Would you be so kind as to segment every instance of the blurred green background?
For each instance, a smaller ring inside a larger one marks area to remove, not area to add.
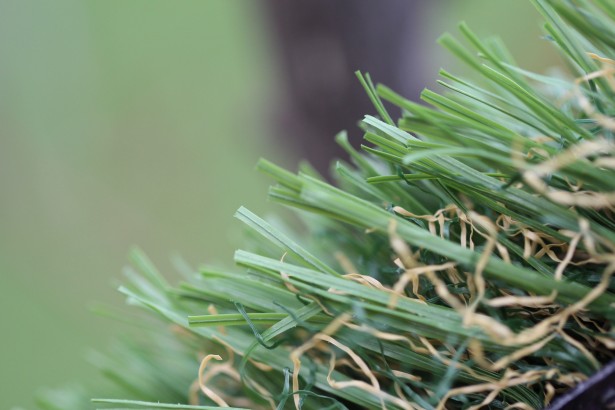
[[[173,276],[170,258],[177,251],[191,266],[204,262],[229,265],[241,230],[231,216],[241,204],[266,214],[266,179],[252,170],[261,155],[292,168],[301,155],[272,137],[269,121],[278,91],[275,84],[280,72],[261,2],[220,0],[198,1],[109,0],[103,1],[64,0],[50,1],[4,0],[0,3],[0,333],[0,408],[33,407],[33,396],[41,386],[57,386],[95,376],[95,371],[83,358],[87,347],[101,348],[126,328],[90,313],[87,307],[93,301],[122,306],[123,300],[115,291],[129,248],[137,244],[146,251],[166,275]],[[464,18],[481,33],[501,32],[524,67],[539,70],[554,57],[539,36],[539,18],[528,3],[511,0],[424,1],[422,47],[414,51],[416,62],[435,74],[438,67],[455,65],[435,44],[436,38]]]

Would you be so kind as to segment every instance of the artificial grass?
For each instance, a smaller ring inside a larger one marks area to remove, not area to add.
[[[366,116],[361,123],[365,141],[360,152],[351,147],[344,132],[336,137],[352,161],[336,163],[333,186],[307,166],[295,175],[263,159],[257,167],[276,182],[269,194],[271,199],[294,209],[305,228],[300,232],[265,221],[243,207],[234,215],[248,226],[249,249],[235,252],[236,272],[204,268],[176,286],[170,285],[141,252],[135,250],[125,286],[120,288],[129,301],[154,313],[170,326],[154,326],[145,333],[152,340],[126,344],[119,354],[98,358],[102,370],[119,386],[122,399],[96,399],[95,406],[130,408],[210,408],[215,405],[242,408],[377,408],[405,409],[542,408],[613,359],[615,306],[615,220],[613,210],[615,185],[613,132],[615,128],[615,9],[608,0],[532,1],[545,19],[546,39],[561,51],[570,74],[548,77],[519,69],[499,40],[482,41],[465,25],[459,26],[465,44],[446,34],[439,42],[477,72],[479,82],[440,72],[445,92],[423,91],[424,105],[409,101],[382,85],[375,86],[369,75],[357,74],[379,116]],[[67,393],[43,396],[41,408],[69,408],[58,404]],[[385,104],[402,112],[397,123]]]

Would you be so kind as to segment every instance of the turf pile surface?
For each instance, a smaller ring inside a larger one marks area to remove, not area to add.
[[[269,198],[296,211],[287,224],[275,219],[266,220],[241,207],[234,216],[247,225],[246,248],[235,253],[236,270],[203,269],[185,272],[185,283],[170,285],[141,251],[134,251],[125,285],[120,288],[130,302],[154,314],[133,318],[138,335],[93,359],[115,388],[95,386],[47,393],[38,400],[43,409],[97,408],[206,409],[218,406],[257,409],[354,409],[539,409],[593,374],[614,357],[615,283],[615,155],[615,5],[610,0],[533,1],[545,19],[545,42],[558,48],[566,65],[548,76],[522,70],[498,39],[481,40],[465,24],[460,24],[460,40],[445,34],[439,43],[476,72],[470,80],[441,70],[440,91],[424,90],[421,104],[408,100],[360,73],[356,73],[376,111],[360,122],[365,144],[355,151],[344,132],[336,138],[351,160],[336,162],[332,185],[306,164],[295,174],[264,160],[257,167],[275,181]],[[104,396],[122,399],[89,399]]]

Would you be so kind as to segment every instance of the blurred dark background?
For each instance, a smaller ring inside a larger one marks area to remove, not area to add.
[[[465,20],[481,34],[500,33],[524,67],[540,71],[554,59],[540,37],[539,18],[528,3],[513,0],[369,1],[272,1],[223,0],[168,2],[155,0],[59,1],[7,0],[0,2],[0,327],[0,408],[31,408],[33,396],[41,386],[55,386],[96,376],[83,355],[89,347],[101,349],[126,328],[87,311],[93,301],[122,306],[123,300],[115,291],[128,250],[135,244],[143,248],[167,276],[174,277],[170,256],[178,253],[193,267],[204,262],[229,266],[241,229],[231,216],[241,204],[265,215],[271,208],[266,202],[267,181],[252,169],[261,155],[292,169],[300,158],[307,158],[323,170],[337,153],[331,143],[335,133],[346,127],[355,143],[361,139],[354,124],[372,109],[352,71],[360,69],[415,100],[423,86],[433,86],[438,67],[464,73],[434,42],[444,30],[454,31],[457,20]]]
[[[421,54],[421,31],[420,18],[424,16],[428,3],[418,0],[388,0],[385,7],[370,0],[320,0],[297,2],[270,0],[266,3],[267,15],[283,76],[282,87],[283,100],[278,109],[276,134],[282,135],[291,130],[297,148],[315,166],[322,172],[326,171],[332,156],[340,156],[343,152],[333,142],[331,136],[343,129],[352,127],[365,114],[373,111],[371,103],[353,73],[359,69],[378,79],[404,95],[416,99],[429,78],[425,72],[428,66],[416,62],[414,57]]]

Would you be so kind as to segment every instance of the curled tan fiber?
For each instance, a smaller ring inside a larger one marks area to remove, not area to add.
[[[473,277],[473,281],[476,293],[470,305],[463,312],[464,316],[463,323],[467,324],[471,322],[471,317],[484,297],[486,287],[486,283],[483,276],[483,272],[497,244],[497,226],[487,218],[472,211],[469,212],[470,222],[473,227],[475,222],[486,231],[485,233],[475,230],[486,239],[484,249],[476,265]]]
[[[484,216],[471,212],[469,216],[469,225],[474,228],[477,223],[485,232],[475,228],[475,231],[486,239],[485,248],[480,257],[473,275],[468,277],[468,284],[472,284],[475,294],[469,307],[461,307],[460,312],[463,316],[463,323],[467,326],[476,326],[480,328],[495,341],[503,345],[511,346],[532,343],[547,335],[546,326],[534,328],[532,333],[521,334],[517,335],[507,326],[487,315],[476,313],[477,306],[484,298],[486,284],[482,274],[488,260],[492,253],[497,247],[497,225]],[[516,299],[512,297],[496,300],[493,304],[516,302],[544,302],[551,303],[555,295],[551,294],[547,299]],[[533,352],[529,346],[520,351],[529,353]],[[483,301],[487,304],[491,301]]]
[[[351,318],[351,314],[345,313],[336,318],[330,323],[319,333],[318,333],[308,340],[303,344],[290,352],[290,358],[293,363],[292,384],[293,392],[296,392],[300,390],[299,385],[299,375],[301,367],[301,356],[306,352],[317,345],[321,341],[320,336],[322,335],[326,336],[333,334]],[[296,409],[299,410],[300,397],[295,394],[293,398]]]
[[[526,346],[522,348],[515,351],[509,355],[503,357],[499,359],[491,365],[488,369],[490,370],[497,371],[505,368],[511,363],[516,361],[537,351],[541,349],[556,336],[552,334],[545,338],[535,343]]]
[[[286,272],[280,271],[280,275],[284,282],[284,284],[288,290],[295,294],[299,294],[300,292],[290,281],[290,276]],[[313,301],[327,314],[331,316],[335,315],[327,309],[318,298],[312,295],[304,295],[304,297],[309,299]],[[284,263],[284,259],[288,252],[285,252],[282,257],[280,261]]]
[[[241,378],[238,372],[233,367],[228,361],[222,364],[217,364],[210,366],[204,374],[202,383],[197,380],[192,386],[196,385],[196,394],[199,390],[204,392],[203,389],[203,384],[207,384],[212,378],[219,374],[224,374],[228,376],[238,383],[241,383]],[[255,410],[261,410],[262,406],[255,406],[254,402],[246,398],[240,397],[230,397],[227,395],[219,395],[223,403],[224,402],[230,403],[234,406],[249,407]],[[262,396],[268,400],[271,409],[275,410],[276,406],[274,401],[266,396]],[[262,395],[268,393],[262,386],[258,386],[262,389],[254,389]],[[191,404],[198,405],[198,396],[197,396],[191,400]],[[211,396],[207,396],[214,400]],[[207,389],[211,392],[213,390]]]
[[[516,409],[523,410],[535,410],[534,408],[525,403],[521,402],[516,402],[518,403],[514,403],[506,407],[504,410],[512,410]]]
[[[219,355],[209,355],[204,357],[201,361],[198,373],[197,378],[191,385],[189,391],[189,400],[190,404],[197,405],[199,404],[198,392],[201,390],[201,386],[205,384],[205,378],[203,374],[206,364],[207,366],[208,361],[214,358],[218,360],[222,360]],[[232,362],[234,358],[234,353],[231,347],[227,343],[222,343],[226,350],[229,358],[228,361]],[[211,314],[217,314],[217,311],[213,305],[209,305],[208,310]],[[214,336],[214,340],[217,339],[220,341],[222,340]]]
[[[404,288],[409,282],[413,282],[413,292],[420,300],[424,302],[425,298],[419,294],[418,277],[422,274],[429,274],[438,271],[446,270],[455,266],[456,264],[452,262],[439,265],[419,266],[405,270],[393,287],[392,294],[389,300],[388,307],[392,309],[396,306],[399,297],[404,297],[403,292]]]
[[[394,383],[393,388],[398,397],[403,401],[409,403],[409,405],[417,410],[427,410],[416,403],[409,400],[405,395],[403,391],[400,383]]]
[[[602,168],[615,169],[615,158],[611,157],[601,157],[594,160],[594,164],[597,166]]]
[[[428,224],[429,231],[434,235],[438,235],[435,223],[437,222],[439,226],[439,236],[443,238],[444,234],[445,222],[453,219],[444,215],[447,213],[457,216],[460,226],[460,245],[465,248],[467,247],[467,225],[471,225],[471,224],[466,214],[459,209],[456,205],[452,204],[444,208],[439,209],[432,215],[418,215],[408,211],[399,206],[392,207],[396,213],[405,217],[409,217],[426,221]],[[470,234],[470,248],[473,249],[473,244],[471,240],[471,232]]]
[[[358,272],[358,271],[352,262],[344,253],[340,251],[336,251],[334,254],[335,259],[336,259],[346,274],[350,274]]]
[[[438,236],[438,233],[436,227],[436,222],[438,223],[439,229],[439,237],[444,237],[444,233],[445,221],[449,221],[451,219],[444,216],[444,212],[451,211],[454,209],[452,206],[438,210],[432,215],[418,215],[410,212],[399,206],[396,206],[392,208],[394,212],[405,217],[409,217],[422,220],[428,222],[428,229],[434,236]]]
[[[411,269],[417,267],[418,263],[413,257],[409,247],[405,241],[396,233],[397,222],[393,219],[391,219],[388,230],[390,243],[393,250],[398,256],[404,269]],[[425,268],[431,268],[424,271],[425,276],[431,281],[435,288],[437,294],[447,303],[458,311],[462,311],[465,305],[450,293],[445,283],[435,275],[434,266],[425,266]],[[400,293],[393,293],[393,303],[389,300],[389,305],[394,305]],[[447,265],[447,269],[453,269],[455,265]],[[412,279],[418,281],[418,276]]]
[[[549,316],[532,327],[515,334],[502,324],[489,317],[481,315],[471,315],[471,322],[481,328],[496,341],[501,344],[511,346],[532,344],[513,353],[514,356],[508,356],[505,360],[493,365],[496,368],[504,368],[513,357],[513,361],[533,352],[547,342],[550,334],[559,334],[568,320],[578,314],[608,289],[608,285],[615,269],[615,258],[613,254],[597,254],[595,242],[597,238],[606,246],[612,249],[613,245],[593,235],[589,229],[589,222],[580,218],[579,223],[582,239],[591,257],[596,261],[608,263],[597,286],[591,290],[580,300],[562,309],[558,312]],[[580,344],[573,339],[562,335],[564,340],[578,349]],[[586,355],[591,362],[595,364],[595,358],[586,350],[579,350]],[[573,244],[570,248],[574,248],[577,244]]]
[[[240,382],[241,380],[240,374],[237,371],[232,365],[227,362],[222,364],[212,366],[203,374],[202,383],[199,384],[205,384],[209,382],[213,377],[219,374],[224,374],[228,376],[236,382]]]
[[[523,171],[522,176],[525,183],[535,191],[545,196],[554,202],[567,206],[576,206],[595,209],[612,208],[615,204],[615,192],[610,192],[606,193],[590,191],[583,191],[571,192],[552,188],[542,179],[546,176],[577,161],[599,153],[613,153],[615,150],[615,145],[611,142],[602,138],[592,140],[587,140],[572,146],[563,152]]]
[[[602,113],[599,113],[590,101],[584,94],[581,88],[581,84],[593,79],[604,78],[611,88],[612,91],[615,91],[615,79],[613,78],[615,73],[615,62],[611,59],[600,56],[594,53],[587,53],[589,57],[602,63],[602,69],[585,75],[578,78],[574,81],[574,85],[572,91],[573,96],[576,97],[578,104],[586,113],[590,117],[596,120],[596,122],[605,128],[612,130],[615,130],[615,119]]]
[[[605,336],[596,336],[596,339],[606,347],[611,350],[615,350],[615,338],[613,338]]]
[[[282,278],[287,289],[293,293],[297,293],[301,292],[291,283],[290,282],[290,278],[288,274],[284,272],[280,271],[280,275]],[[284,262],[284,260],[287,254],[287,252],[285,252],[282,256],[280,260],[280,262]]]
[[[552,250],[552,248],[566,246],[566,243],[554,243],[554,238],[549,235],[542,232],[537,232],[533,231],[524,225],[514,222],[519,226],[519,230],[517,234],[510,236],[514,237],[521,234],[524,242],[523,257],[527,259],[533,256],[539,258],[545,254],[551,258],[551,259],[559,261],[556,254]],[[540,249],[536,250],[538,246]],[[545,242],[546,239],[549,243]]]
[[[534,326],[516,334],[511,333],[508,338],[497,340],[501,344],[510,346],[517,345],[525,345],[536,341],[557,330],[561,330],[572,315],[582,310],[596,299],[607,290],[610,283],[610,279],[615,271],[615,261],[612,261],[605,269],[598,285],[591,290],[580,300],[566,307],[559,312],[554,314],[538,323]],[[489,324],[490,318],[486,317],[484,318]],[[488,331],[488,327],[484,327],[483,330]]]
[[[582,324],[582,322],[589,323],[593,325],[599,332],[603,333],[603,334],[608,332],[603,326],[599,324],[594,320],[582,313],[578,313],[574,315],[573,316],[580,326],[587,329],[586,325]]]
[[[391,219],[389,223],[388,230],[389,239],[391,247],[399,257],[402,265],[406,269],[408,269],[418,265],[418,262],[407,243],[396,233],[397,226],[397,222],[395,219]]]
[[[450,398],[459,395],[463,395],[489,392],[480,404],[468,408],[468,410],[477,410],[491,403],[500,393],[504,389],[523,384],[530,384],[544,380],[549,380],[559,376],[556,370],[552,369],[548,370],[531,370],[524,373],[520,373],[507,369],[501,379],[495,382],[477,384],[455,388],[451,389],[442,399],[437,405],[436,410],[444,410],[447,402]]]
[[[301,367],[301,357],[309,350],[313,348],[319,348],[321,342],[326,342],[345,352],[363,375],[368,379],[370,384],[360,380],[342,381],[336,381],[332,379],[332,375],[336,361],[333,353],[331,350],[330,368],[327,380],[331,387],[339,389],[354,387],[369,391],[372,394],[380,399],[382,409],[385,410],[386,406],[385,402],[392,403],[405,409],[411,410],[416,409],[411,404],[387,393],[381,390],[378,380],[367,364],[363,360],[360,356],[347,346],[330,336],[336,332],[341,326],[348,325],[351,315],[346,313],[340,316],[333,321],[321,332],[316,334],[309,340],[291,352],[290,357],[294,366],[292,378],[293,391],[299,391],[299,375]],[[294,399],[296,408],[299,409],[299,397],[295,394]]]
[[[568,242],[554,242],[555,238],[542,232],[537,232],[533,231],[523,224],[513,220],[509,217],[501,214],[495,224],[502,230],[510,230],[513,226],[517,226],[516,233],[507,235],[511,238],[521,235],[524,241],[523,252],[523,256],[526,260],[531,257],[538,259],[546,255],[552,260],[558,263],[563,262],[552,249],[557,248],[562,252],[567,252],[570,245]],[[599,261],[592,257],[582,260],[571,260],[567,261],[566,265],[581,266],[590,263],[595,263]],[[583,236],[579,233],[563,230],[559,232],[572,238],[578,235]],[[506,220],[505,224],[497,221]]]
[[[504,346],[515,346],[539,343],[552,332],[563,325],[570,316],[582,309],[606,290],[603,285],[592,290],[581,300],[549,318],[538,323],[534,326],[515,334],[508,326],[489,316],[475,312],[475,308],[468,308],[456,297],[451,294],[446,285],[432,270],[426,270],[425,275],[433,284],[438,295],[447,303],[463,316],[463,323],[467,326],[477,326],[493,340]],[[391,222],[389,229],[389,234],[392,248],[399,256],[402,261],[410,259],[410,263],[415,263],[410,257],[411,253],[407,244],[395,232],[395,222]],[[486,245],[482,257],[487,259],[495,247],[497,231],[494,223],[488,223],[475,214],[473,220],[482,222],[483,229],[488,229],[488,233],[477,232],[491,239],[491,246]],[[482,276],[473,275],[475,281],[478,277],[479,282],[475,286],[477,290],[477,299],[480,301],[484,295],[484,279],[481,283]],[[476,270],[481,274],[483,267],[480,258]],[[532,353],[531,347],[519,351]],[[583,225],[582,219],[579,225]]]
[[[404,372],[397,370],[392,370],[392,372],[395,376],[399,378],[404,379],[411,381],[421,381],[422,379],[421,377],[410,374],[411,373]]]
[[[207,365],[211,359],[222,360],[221,356],[212,354],[209,354],[204,357],[199,367],[198,374],[198,383],[201,390],[206,396],[216,403],[219,407],[230,407],[221,397],[212,390],[205,385],[204,375],[203,374]]]
[[[556,297],[556,292],[552,291],[550,295],[546,296],[517,296],[509,295],[490,299],[484,302],[488,305],[494,307],[516,306],[531,307],[546,307],[555,306],[553,303]]]
[[[355,282],[359,283],[368,287],[380,290],[389,293],[394,292],[388,288],[383,285],[375,278],[371,276],[367,275],[363,275],[356,273],[343,274],[343,278],[349,279]],[[330,288],[326,291],[336,294],[343,295],[347,294],[346,292],[338,290],[334,288]]]
[[[579,301],[565,308],[564,312],[566,319],[573,314],[582,310],[606,291],[610,284],[610,280],[615,270],[615,260],[607,266],[603,272],[600,282]],[[565,322],[566,321],[560,322],[560,328],[562,328]]]
[[[340,358],[342,359],[337,359],[335,362],[335,368],[345,366],[351,369],[356,372],[360,372],[361,370],[354,362],[346,358]]]
[[[612,242],[591,232],[589,221],[584,218],[579,218],[579,226],[580,230],[583,234],[583,243],[592,258],[593,257],[597,262],[610,263],[615,263],[615,243]],[[603,246],[611,253],[599,253],[596,248],[596,243],[598,241]]]
[[[603,57],[591,52],[587,52],[587,55],[591,58],[595,60],[602,62],[600,63],[611,65],[615,67],[615,60],[605,57]]]
[[[582,232],[574,235],[569,244],[568,249],[564,258],[558,265],[554,274],[554,280],[561,281],[564,271],[574,256],[577,246],[579,242],[582,237]]]
[[[420,292],[420,284],[418,274],[406,270],[399,278],[397,282],[393,285],[393,294],[390,299],[388,305],[389,309],[394,309],[396,305],[399,295],[402,295],[404,290],[408,284],[408,283],[412,283],[412,291],[414,296],[416,296],[417,300],[426,305],[426,299]],[[394,260],[394,264],[400,268],[404,270],[404,266],[399,258]]]
[[[233,366],[234,358],[236,353],[234,349],[229,343],[218,336],[213,336],[213,339],[224,346],[228,353],[228,360],[222,365],[215,365],[211,368],[224,366],[222,371],[218,371],[226,374],[238,382],[242,382],[241,378]],[[243,383],[251,385],[255,391],[257,391],[268,403],[273,410],[277,407],[269,391],[257,382],[249,378],[244,378]],[[248,361],[258,369],[262,371],[272,371],[273,367],[257,361],[249,357]],[[229,372],[226,372],[226,367],[233,369]],[[208,378],[204,377],[205,382],[207,382]],[[212,373],[211,376],[215,375],[217,373]],[[238,351],[237,354],[241,354]]]
[[[338,389],[342,389],[350,387],[356,387],[363,390],[367,390],[374,394],[382,393],[377,379],[371,370],[363,360],[353,351],[345,345],[337,341],[330,336],[326,335],[319,335],[319,339],[330,343],[347,353],[356,364],[364,375],[369,379],[371,384],[358,380],[354,380],[343,382],[337,382],[332,379],[332,374],[335,368],[335,354],[331,350],[331,354],[329,370],[327,376],[327,381],[331,387]],[[384,399],[379,395],[382,410],[386,410]]]
[[[476,339],[470,339],[468,346],[468,352],[470,356],[477,364],[479,366],[484,369],[488,369],[492,367],[492,363],[485,355],[482,343]]]
[[[478,380],[491,383],[497,381],[497,380],[479,373],[474,370],[470,367],[461,363],[458,361],[451,360],[445,357],[424,337],[420,337],[421,343],[429,350],[430,354],[439,360],[444,364],[448,366],[454,367],[463,371]]]
[[[429,350],[425,347],[421,347],[412,342],[408,337],[397,334],[380,331],[365,325],[358,325],[351,323],[344,324],[349,328],[357,331],[361,331],[370,334],[375,337],[382,340],[389,341],[398,341],[403,342],[408,344],[411,350],[417,353],[424,354],[429,354]]]
[[[335,355],[332,350],[331,355],[329,369],[327,376],[327,381],[332,388],[341,389],[352,387],[358,388],[367,391],[376,396],[380,399],[382,410],[386,410],[385,401],[392,403],[404,409],[411,410],[417,409],[412,404],[382,391],[377,379],[367,364],[350,348],[328,335],[321,334],[319,339],[327,342],[335,346],[346,353],[354,361],[361,371],[368,379],[370,383],[361,380],[339,381],[332,380],[332,374],[335,369]]]
[[[391,292],[391,289],[387,288],[380,283],[377,279],[371,276],[367,275],[363,275],[356,273],[352,273],[343,275],[343,277],[354,281],[369,287],[383,291],[387,292]]]
[[[584,345],[571,337],[562,329],[558,329],[557,332],[559,334],[571,345],[581,352],[592,364],[596,370],[600,369],[600,364],[598,360],[583,346]]]
[[[218,336],[214,335],[212,339],[223,345],[226,349],[229,355],[228,362],[233,362],[235,354],[241,355],[241,353],[235,351],[233,347],[225,340]],[[272,371],[273,367],[261,362],[256,361],[255,359],[249,358],[248,361],[260,370],[265,371]]]
[[[397,221],[393,219],[389,222],[388,230],[390,245],[399,258],[394,261],[397,266],[403,269],[408,269],[419,265],[418,261],[415,255],[411,252],[410,248],[404,240],[400,236],[396,234]],[[389,307],[393,309],[396,304],[398,295],[400,295],[408,282],[412,282],[413,293],[417,296],[418,300],[425,301],[425,298],[419,293],[419,280],[417,276],[403,274],[393,288],[393,293],[391,296],[389,303]]]
[[[401,400],[408,401],[407,397],[406,397],[401,388],[399,384],[400,383],[395,383],[393,386],[394,391]]]
[[[613,151],[613,144],[609,141],[603,138],[599,138],[594,140],[585,140],[577,144],[573,145],[564,151],[538,164],[533,166],[528,170],[541,177],[545,176],[567,166],[572,164],[577,161],[601,153],[608,153]]]
[[[463,313],[465,306],[464,302],[460,301],[458,297],[454,296],[448,289],[448,287],[444,281],[439,278],[433,270],[425,270],[425,275],[434,286],[435,290],[439,297],[453,308],[457,310],[458,312]]]
[[[555,389],[551,383],[546,383],[545,386],[545,397],[543,403],[545,407],[548,406],[554,397],[556,392]]]

